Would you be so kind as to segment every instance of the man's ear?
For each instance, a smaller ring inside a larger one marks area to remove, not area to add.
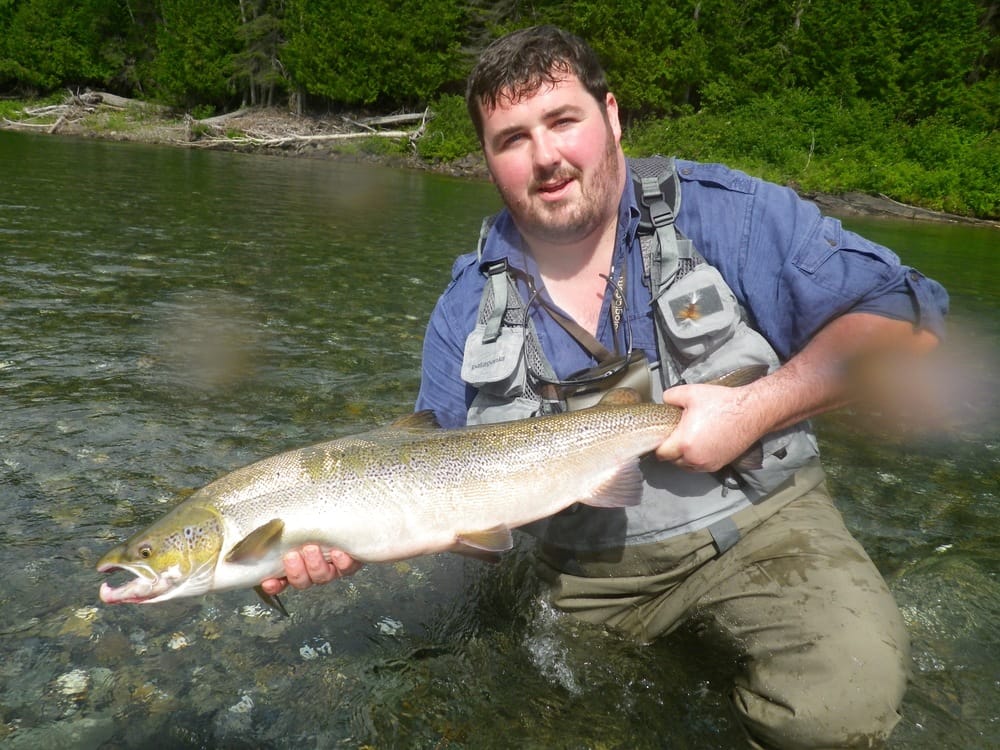
[[[620,123],[618,104],[616,99],[613,93],[609,92],[606,95],[605,106],[606,116],[609,124],[615,136],[616,143],[620,143],[622,131]]]

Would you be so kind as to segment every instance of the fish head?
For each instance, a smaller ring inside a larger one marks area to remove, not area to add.
[[[104,603],[149,603],[205,593],[211,589],[215,571],[224,542],[224,526],[218,513],[210,507],[186,501],[158,521],[107,552],[98,563],[97,571],[107,573],[122,570],[132,574],[133,578],[117,588],[103,582],[99,593]]]

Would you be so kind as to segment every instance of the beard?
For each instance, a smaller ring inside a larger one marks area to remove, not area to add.
[[[609,126],[605,146],[600,160],[587,180],[580,169],[564,164],[549,172],[537,174],[530,184],[527,197],[519,198],[499,190],[501,197],[524,237],[552,244],[568,244],[580,241],[607,224],[611,219],[608,213],[616,210],[620,197],[620,161],[617,143]],[[579,195],[572,199],[551,203],[538,199],[538,192],[543,185],[557,183],[566,180],[575,180],[579,186]]]

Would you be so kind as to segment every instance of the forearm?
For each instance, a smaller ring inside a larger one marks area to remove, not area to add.
[[[926,330],[915,330],[912,323],[868,313],[852,313],[837,318],[820,330],[805,348],[772,374],[746,387],[745,402],[749,412],[756,416],[761,434],[784,428],[811,417],[849,404],[867,396],[863,380],[858,375],[881,362],[922,355],[937,345],[937,337]]]
[[[731,388],[714,385],[686,385],[668,389],[663,396],[664,402],[682,408],[684,413],[680,424],[656,451],[657,457],[697,471],[715,471],[734,461],[765,435],[871,394],[865,392],[862,379],[855,376],[871,364],[924,353],[936,344],[936,337],[926,331],[914,331],[913,324],[867,313],[856,313],[839,317],[821,330],[804,349],[773,373],[746,386]]]

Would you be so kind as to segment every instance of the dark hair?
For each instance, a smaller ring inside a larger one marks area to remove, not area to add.
[[[520,29],[493,41],[483,52],[469,77],[466,92],[466,104],[479,138],[483,140],[483,124],[480,106],[489,109],[497,107],[502,100],[515,103],[539,90],[544,85],[556,83],[572,73],[604,109],[608,86],[605,73],[595,53],[584,40],[551,24]]]

